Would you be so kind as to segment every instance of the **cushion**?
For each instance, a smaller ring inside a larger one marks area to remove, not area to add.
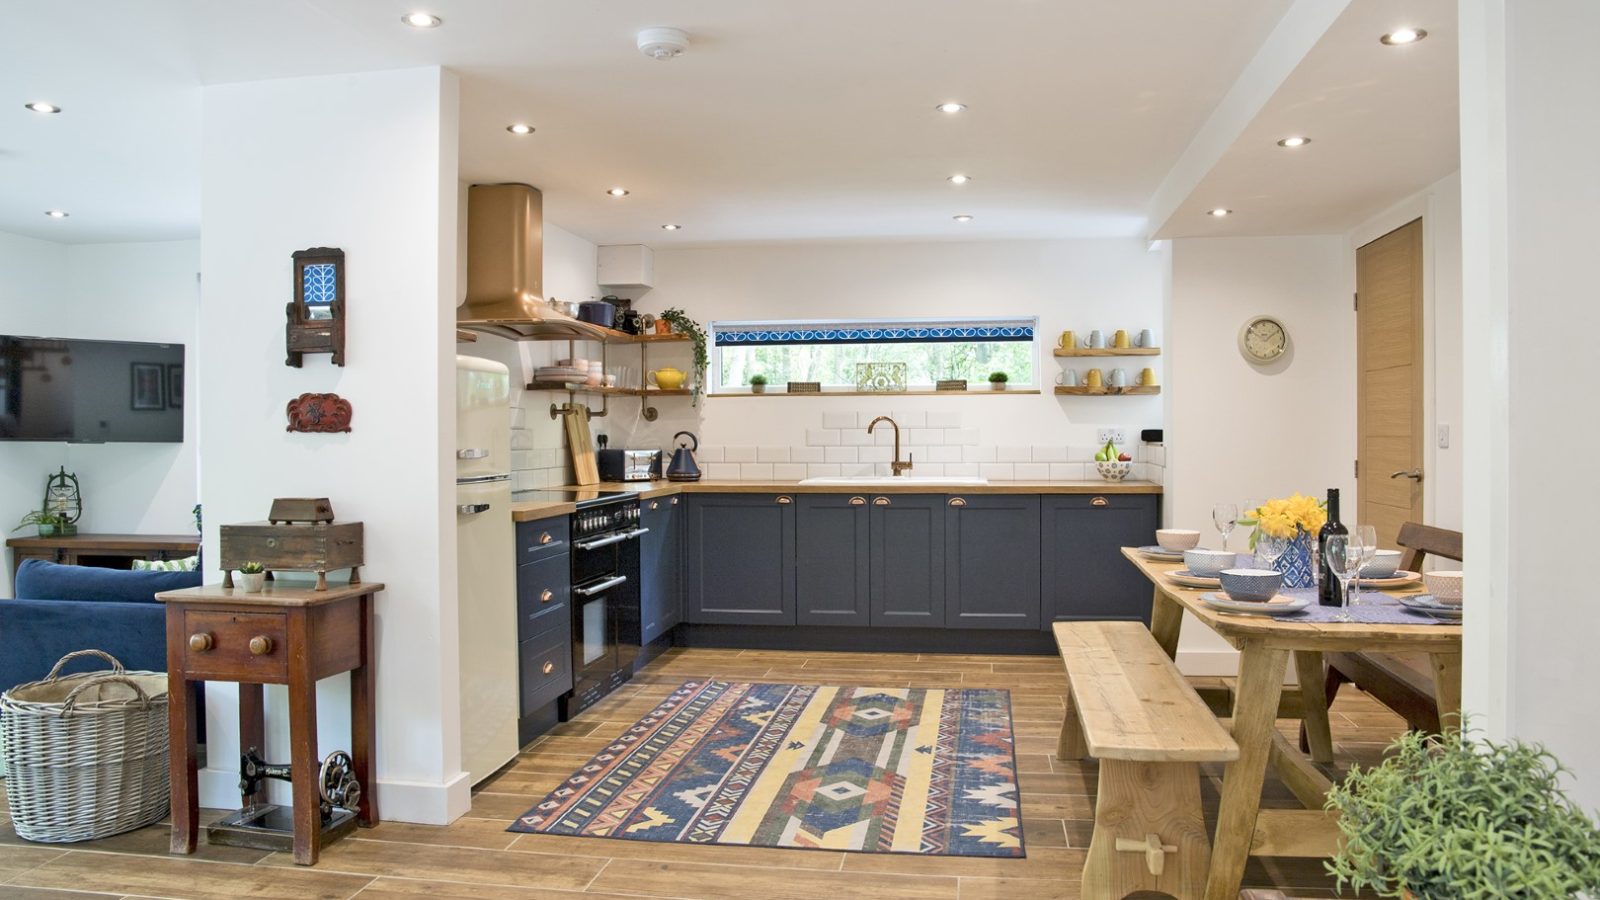
[[[204,574],[198,571],[182,572],[137,571],[81,566],[64,565],[30,558],[22,563],[16,575],[14,595],[19,599],[130,602],[155,602],[155,593],[200,586]]]
[[[132,560],[132,571],[180,571],[184,572],[193,571],[199,567],[199,555],[185,558],[169,560]]]

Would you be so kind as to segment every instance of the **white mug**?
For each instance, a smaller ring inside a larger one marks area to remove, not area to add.
[[[1126,374],[1123,368],[1112,368],[1108,375],[1108,385],[1114,387],[1122,387],[1126,386]]]
[[[1140,331],[1135,342],[1135,346],[1143,348],[1153,348],[1155,345],[1152,330],[1147,328]]]
[[[1072,369],[1066,369],[1056,377],[1055,381],[1057,385],[1072,387],[1077,386],[1078,380],[1076,371]]]
[[[1103,333],[1099,328],[1091,331],[1085,341],[1085,347],[1096,349],[1105,347]]]

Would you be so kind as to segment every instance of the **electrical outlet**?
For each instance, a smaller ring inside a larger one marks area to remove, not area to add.
[[[1097,431],[1098,441],[1102,445],[1109,441],[1120,446],[1126,443],[1126,434],[1124,430],[1119,428],[1102,428]]]
[[[1437,442],[1438,449],[1448,449],[1450,446],[1450,426],[1445,424],[1438,425]]]

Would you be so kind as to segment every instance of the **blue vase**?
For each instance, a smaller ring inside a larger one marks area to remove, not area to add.
[[[1290,542],[1288,548],[1274,567],[1283,574],[1283,588],[1311,588],[1316,586],[1316,574],[1312,562],[1312,535],[1302,530]]]

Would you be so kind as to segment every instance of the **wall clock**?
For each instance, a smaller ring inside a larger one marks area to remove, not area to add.
[[[1289,339],[1286,327],[1277,319],[1267,316],[1257,316],[1247,321],[1240,331],[1238,340],[1240,352],[1249,363],[1256,365],[1264,365],[1278,360],[1287,350]]]

